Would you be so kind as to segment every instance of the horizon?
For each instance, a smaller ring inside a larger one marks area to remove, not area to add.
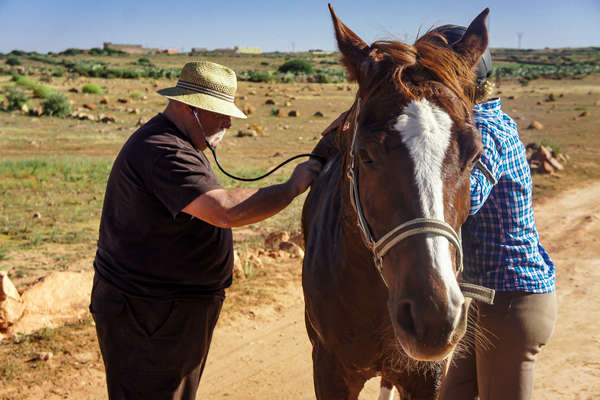
[[[5,53],[15,50],[43,53],[64,51],[69,48],[86,49],[103,46],[103,42],[122,44],[138,44],[148,48],[175,49],[181,52],[189,52],[192,47],[214,49],[240,47],[260,47],[263,52],[303,52],[313,49],[337,51],[327,1],[309,0],[301,4],[293,3],[282,5],[273,0],[240,4],[225,0],[218,4],[200,4],[187,0],[182,0],[175,8],[153,0],[142,5],[130,0],[85,4],[69,0],[58,1],[51,4],[38,4],[35,16],[17,0],[0,0],[0,13],[11,17],[0,29],[0,52]],[[600,0],[585,0],[570,4],[555,0],[524,2],[506,0],[499,6],[489,5],[488,29],[490,34],[490,48],[530,49],[600,47]],[[393,39],[412,43],[419,33],[432,27],[450,23],[466,26],[487,6],[487,2],[472,0],[448,7],[447,2],[435,1],[425,4],[403,4],[386,0],[366,8],[361,4],[340,1],[332,2],[337,15],[345,24],[368,43],[381,39]],[[14,32],[29,32],[25,36]]]

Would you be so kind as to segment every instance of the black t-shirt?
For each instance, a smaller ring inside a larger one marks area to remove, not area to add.
[[[100,226],[100,233],[94,266],[97,273],[106,281],[127,294],[154,299],[195,298],[211,295],[224,296],[224,288],[231,286],[233,261],[233,243],[231,230],[219,228],[180,211],[198,196],[208,191],[221,187],[205,155],[193,147],[188,137],[163,115],[158,114],[130,137],[121,150],[113,166],[107,185]]]

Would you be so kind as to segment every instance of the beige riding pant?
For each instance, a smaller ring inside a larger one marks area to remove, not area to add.
[[[456,352],[441,394],[441,400],[469,400],[473,399],[488,400],[528,400],[532,396],[534,377],[534,368],[537,355],[550,338],[554,329],[557,313],[556,293],[538,294],[519,292],[497,292],[494,305],[477,303],[478,313],[472,305],[472,317],[476,319],[480,332],[476,336],[484,335],[484,339],[478,338],[474,340],[472,335],[466,335],[462,344],[465,350]]]

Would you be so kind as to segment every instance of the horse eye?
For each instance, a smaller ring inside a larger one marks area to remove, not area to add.
[[[362,149],[361,148],[358,152],[359,158],[364,164],[369,164],[373,163],[373,161],[369,156],[368,152],[366,150]]]

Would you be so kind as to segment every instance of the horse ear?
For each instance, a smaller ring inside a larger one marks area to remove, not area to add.
[[[361,75],[361,70],[365,69],[364,61],[368,59],[370,50],[369,46],[357,35],[340,21],[333,9],[333,6],[329,2],[329,7],[334,27],[339,49],[342,54],[342,62],[345,66],[349,74],[349,81],[357,81]]]
[[[473,20],[460,40],[453,45],[454,50],[465,58],[470,66],[475,66],[478,62],[482,54],[484,53],[488,46],[488,34],[485,22],[489,12],[489,8],[486,8]]]

